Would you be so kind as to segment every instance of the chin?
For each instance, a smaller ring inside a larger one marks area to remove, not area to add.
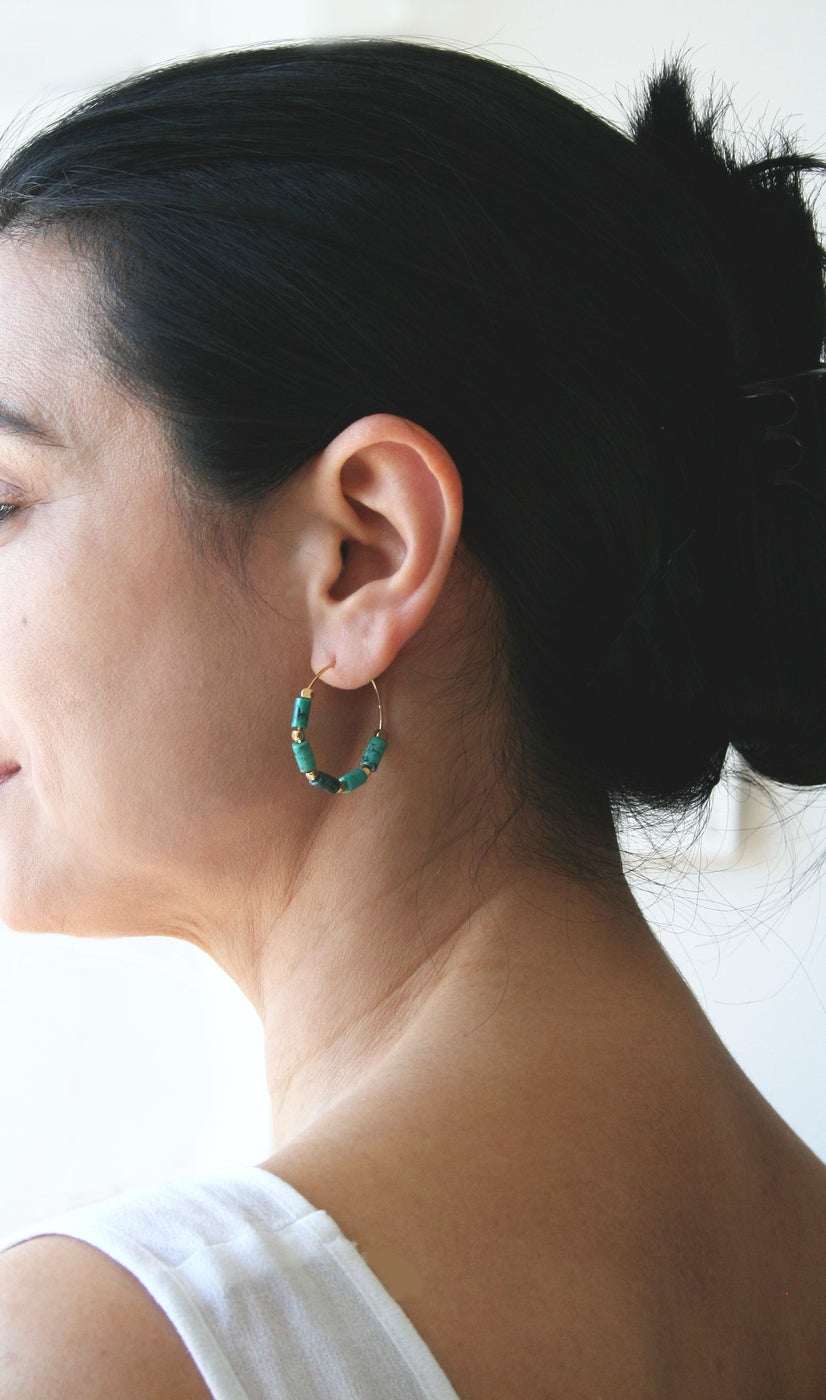
[[[32,883],[32,875],[37,875],[36,871],[28,870],[22,873],[5,866],[0,855],[0,922],[9,930],[16,933],[51,934],[60,933],[73,934],[77,931],[76,922],[68,909],[62,908],[52,899],[47,898],[45,890]]]

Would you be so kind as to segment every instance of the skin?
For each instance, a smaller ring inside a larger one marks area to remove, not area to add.
[[[82,280],[59,242],[0,241],[0,398],[47,427],[53,444],[1,431],[3,500],[22,507],[0,524],[0,586],[2,593],[0,756],[22,770],[1,789],[0,913],[10,928],[88,936],[165,934],[190,940],[216,958],[249,996],[265,1023],[277,1142],[291,1141],[343,1095],[357,1092],[403,1041],[413,1049],[429,1016],[469,1031],[501,1006],[509,963],[526,957],[528,980],[548,964],[548,948],[529,949],[530,929],[546,944],[546,913],[564,900],[562,926],[576,930],[581,903],[585,940],[612,940],[617,916],[650,942],[649,932],[621,883],[613,907],[539,868],[519,876],[525,857],[501,847],[481,866],[476,857],[512,810],[485,773],[486,724],[466,725],[458,779],[445,764],[461,733],[445,705],[482,644],[483,628],[468,638],[469,570],[456,559],[463,499],[457,468],[439,443],[418,426],[385,414],[357,421],[305,467],[258,525],[246,562],[246,581],[194,549],[171,489],[172,453],[158,417],[110,384],[95,360]],[[378,719],[370,677],[381,677],[390,755],[364,792],[334,799],[310,789],[295,768],[287,732],[293,695],[334,658],[335,666],[316,687],[311,736],[319,760],[351,767]],[[482,811],[456,818],[449,807],[471,794],[486,798]],[[517,920],[522,930],[517,944],[505,932]]]
[[[549,1375],[539,1338],[552,1339],[561,1386],[573,1397],[582,1356],[610,1393],[617,1357],[629,1376],[679,1375],[703,1393],[738,1394],[748,1365],[816,1386],[801,1315],[779,1317],[778,1276],[801,1296],[825,1296],[826,1210],[822,1170],[740,1074],[654,939],[623,878],[616,846],[605,850],[610,878],[600,887],[562,874],[540,858],[535,816],[509,799],[489,760],[498,716],[472,707],[490,663],[484,587],[461,546],[462,486],[454,461],[425,428],[385,413],[358,420],[305,465],[258,521],[246,561],[246,578],[195,549],[172,487],[173,453],[157,415],[115,387],[97,360],[83,280],[59,239],[0,239],[0,399],[48,426],[52,444],[0,430],[0,500],[23,506],[0,526],[0,758],[21,768],[0,790],[0,916],[10,928],[85,936],[162,934],[188,940],[217,960],[250,999],[263,1021],[276,1150],[270,1165],[372,1246],[375,1271],[410,1297],[409,1312],[466,1396],[501,1395],[527,1354]],[[475,1295],[476,1321],[510,1293],[520,1298],[518,1346],[449,1351],[462,1325],[445,1304],[457,1277],[477,1278],[478,1237],[499,1238],[498,1210],[521,1182],[525,1217],[513,1216],[496,1299]],[[296,771],[287,733],[293,696],[332,660],[315,693],[310,738],[321,765],[339,772],[355,763],[378,718],[370,678],[379,679],[389,743],[384,762],[363,791],[337,798],[310,789]],[[405,1210],[350,1219],[356,1177],[366,1200],[404,1199]],[[551,1336],[552,1309],[569,1316],[575,1285],[586,1337]],[[444,1336],[424,1300],[439,1297]],[[564,1296],[552,1297],[546,1279],[565,1276]],[[540,1395],[539,1376],[524,1375],[525,1392]],[[675,1242],[675,1200],[685,1217]],[[614,1315],[612,1329],[586,1322]],[[644,1337],[629,1357],[627,1335]]]

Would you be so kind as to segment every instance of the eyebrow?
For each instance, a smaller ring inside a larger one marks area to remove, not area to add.
[[[0,400],[0,432],[6,432],[12,435],[30,439],[45,445],[58,447],[63,446],[52,431],[28,418],[17,409],[5,403]]]

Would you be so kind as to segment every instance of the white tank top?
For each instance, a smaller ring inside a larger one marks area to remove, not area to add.
[[[0,1252],[37,1235],[59,1234],[85,1241],[103,1251],[135,1276],[170,1319],[191,1354],[215,1400],[436,1400],[459,1400],[451,1384],[405,1313],[329,1215],[313,1207],[287,1182],[258,1166],[243,1166],[160,1186],[139,1188],[53,1216],[0,1239]]]

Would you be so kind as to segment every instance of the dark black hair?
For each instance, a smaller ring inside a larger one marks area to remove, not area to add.
[[[575,865],[604,818],[640,804],[673,813],[707,803],[731,744],[755,772],[785,784],[826,782],[826,697],[820,653],[826,625],[826,506],[772,485],[740,443],[736,387],[751,380],[808,369],[820,362],[826,321],[824,258],[801,177],[822,162],[796,153],[785,133],[740,156],[724,139],[725,100],[697,109],[685,61],[672,58],[642,86],[626,134],[539,81],[474,54],[395,40],[345,40],[256,49],[187,61],[117,84],[88,101],[13,154],[0,175],[0,227],[13,231],[60,229],[98,270],[102,351],[118,378],[160,409],[179,449],[181,473],[196,498],[242,529],[273,491],[354,419],[379,411],[405,416],[438,437],[459,466],[465,495],[464,544],[492,585],[504,621],[502,685],[514,722],[502,753],[503,772],[514,772]]]

